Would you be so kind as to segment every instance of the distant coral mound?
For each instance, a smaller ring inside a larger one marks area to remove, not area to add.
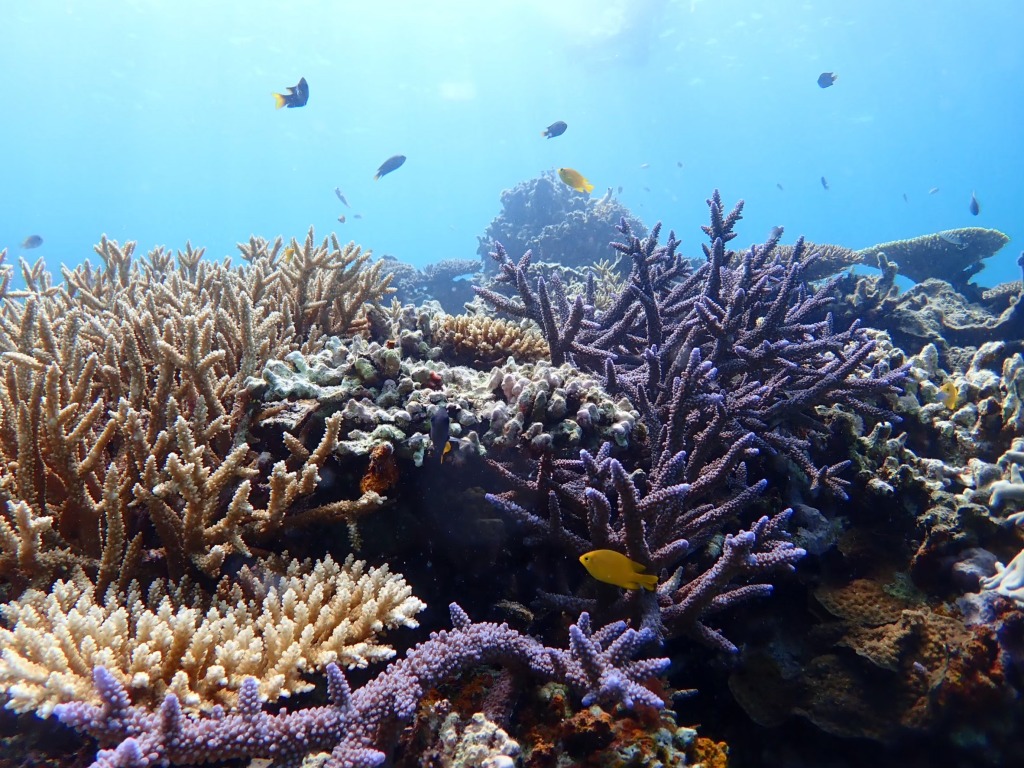
[[[487,256],[493,250],[495,241],[501,242],[509,253],[520,255],[532,249],[535,261],[556,261],[566,267],[587,267],[608,253],[608,244],[618,236],[616,226],[623,217],[640,237],[646,236],[646,228],[615,196],[611,188],[602,196],[596,198],[576,192],[559,180],[552,171],[545,171],[541,176],[521,183],[501,193],[502,210],[489,224],[483,237],[479,237],[478,253],[482,258],[485,270],[493,273],[495,265]]]

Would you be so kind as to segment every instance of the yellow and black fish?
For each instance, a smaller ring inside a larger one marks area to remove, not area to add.
[[[956,411],[959,400],[959,391],[952,379],[947,379],[939,389],[939,400],[949,411]]]
[[[451,450],[450,429],[450,417],[446,406],[440,405],[431,417],[430,436],[433,456],[437,457],[438,464],[443,463],[445,455]]]
[[[383,176],[397,169],[403,165],[406,160],[406,156],[402,155],[394,155],[386,160],[381,165],[374,176],[374,180],[378,180]]]
[[[296,86],[287,88],[288,94],[273,93],[277,110],[283,107],[293,108],[306,106],[308,100],[309,92],[307,81],[302,76]]]
[[[563,121],[556,121],[546,128],[541,135],[550,139],[551,138],[559,136],[563,134],[567,128],[567,124]]]
[[[562,181],[576,191],[589,194],[593,191],[594,185],[587,180],[584,176],[574,169],[568,168],[558,168],[557,173]]]

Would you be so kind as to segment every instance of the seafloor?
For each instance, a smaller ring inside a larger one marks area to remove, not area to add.
[[[548,173],[502,193],[502,211],[480,239],[480,257],[415,268],[327,237],[241,243],[242,267],[204,259],[202,250],[135,252],[133,243],[100,242],[97,261],[53,275],[43,263],[0,266],[0,612],[0,766],[490,766],[971,766],[1024,764],[1024,618],[1024,314],[1021,281],[981,290],[970,278],[1009,241],[1003,233],[972,227],[852,251],[839,244],[810,244],[776,229],[766,244],[736,249],[743,211],[712,195],[702,254],[681,254],[674,234],[639,222],[610,192],[595,198],[573,192]]]

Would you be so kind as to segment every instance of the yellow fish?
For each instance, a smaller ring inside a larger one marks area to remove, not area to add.
[[[952,379],[947,379],[939,388],[939,393],[940,399],[945,407],[951,411],[955,411],[958,404],[958,390]]]
[[[577,171],[569,168],[558,168],[557,173],[562,181],[576,191],[589,194],[593,191],[594,187],[584,176]]]
[[[638,589],[642,587],[652,592],[658,580],[656,575],[644,574],[645,567],[614,550],[601,549],[592,551],[580,556],[580,561],[592,577],[602,582],[611,584],[626,589]]]
[[[289,246],[284,249],[282,261],[286,264],[290,262],[295,253],[295,248]]]

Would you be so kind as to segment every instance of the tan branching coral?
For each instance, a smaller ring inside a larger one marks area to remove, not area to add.
[[[316,327],[322,334],[345,334],[356,324],[362,325],[364,307],[369,303],[378,303],[384,295],[392,292],[389,286],[393,275],[382,274],[384,262],[370,263],[371,252],[363,250],[352,242],[342,246],[334,234],[317,245],[311,228],[303,242],[292,239],[279,261],[278,256],[282,243],[280,239],[271,244],[256,238],[238,246],[245,260],[255,265],[263,261],[277,266],[276,294],[279,302],[277,309],[293,320],[296,336],[305,337]]]
[[[274,492],[264,509],[254,509],[250,497],[258,480],[257,455],[247,446],[251,414],[244,382],[269,360],[318,342],[324,333],[340,332],[359,322],[365,306],[379,302],[388,291],[387,280],[356,245],[340,246],[335,237],[316,246],[311,230],[301,247],[293,240],[291,259],[254,237],[242,250],[248,264],[238,269],[201,259],[203,251],[187,246],[175,256],[161,248],[139,260],[132,243],[121,246],[104,238],[95,249],[102,263],[63,270],[64,283],[54,286],[42,262],[21,266],[28,290],[9,291],[10,268],[0,258],[0,575],[18,587],[47,586],[74,562],[95,578],[101,591],[114,582],[124,590],[142,561],[165,563],[162,572],[175,577],[195,571],[214,577],[229,552],[247,553],[246,536],[270,536],[277,525],[363,510],[380,506],[380,497],[320,503],[315,512],[300,505],[286,521],[283,508],[312,493],[325,457],[337,446],[330,438],[308,456],[275,469]]]
[[[425,608],[401,576],[350,558],[340,565],[328,557],[318,562],[292,560],[281,573],[256,574],[245,569],[237,579],[223,581],[215,599],[203,599],[196,590],[158,579],[145,594],[136,581],[124,593],[112,586],[100,602],[95,586],[80,573],[75,579],[57,582],[49,593],[31,589],[1,609],[8,627],[0,629],[0,687],[7,691],[7,709],[48,716],[57,703],[75,700],[98,701],[92,681],[92,669],[101,664],[126,685],[135,701],[157,706],[168,692],[174,692],[188,709],[211,709],[214,705],[233,706],[242,680],[248,675],[260,680],[260,695],[271,701],[313,688],[306,675],[333,662],[354,668],[394,657],[394,650],[379,640],[384,630],[418,626],[414,616]]]
[[[433,319],[438,326],[432,335],[434,342],[441,347],[445,360],[454,365],[464,365],[486,369],[502,364],[509,356],[521,363],[536,362],[549,357],[548,344],[530,321],[515,322],[482,315],[444,315],[439,319]]]

